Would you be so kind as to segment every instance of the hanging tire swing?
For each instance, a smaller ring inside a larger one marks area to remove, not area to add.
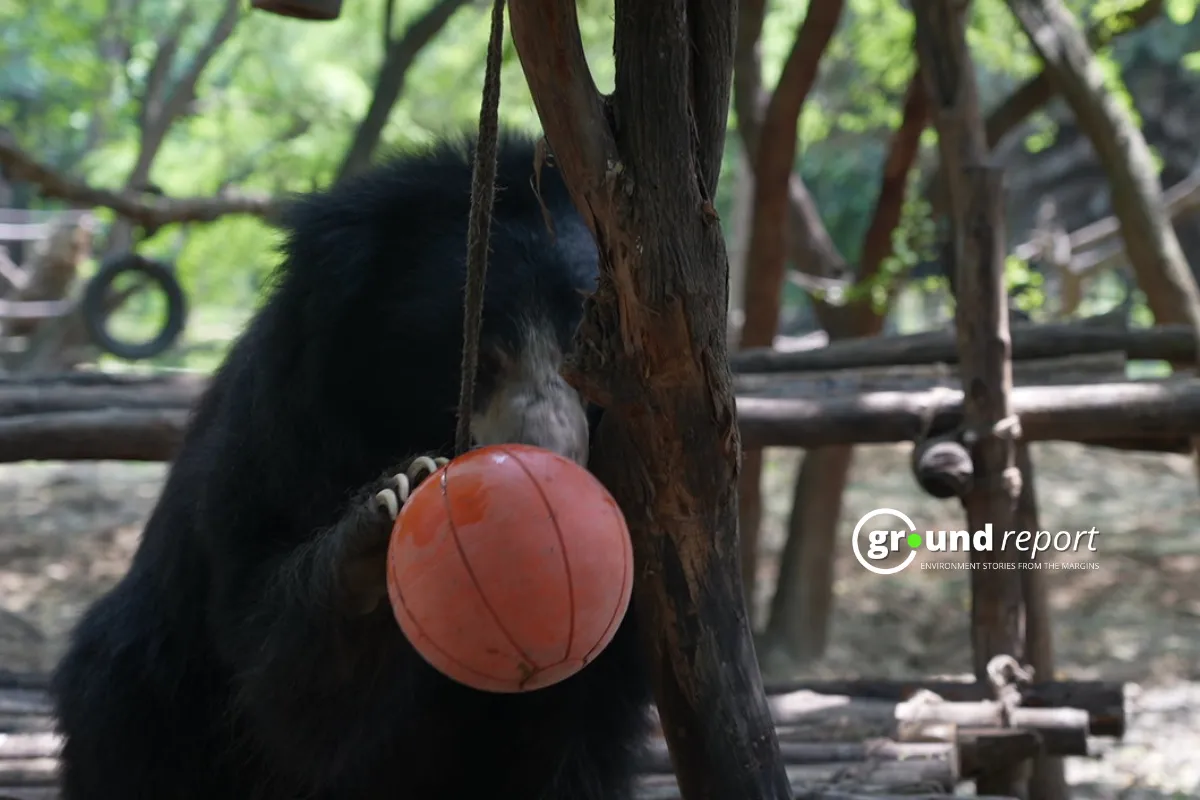
[[[186,297],[172,269],[164,264],[133,253],[127,253],[106,260],[85,288],[81,305],[81,312],[85,328],[92,342],[106,352],[126,360],[134,361],[152,358],[164,352],[174,344],[186,325],[187,313]],[[114,285],[119,277],[130,274],[138,276],[144,281],[143,288],[157,287],[166,305],[166,317],[153,337],[143,342],[121,340],[109,332],[108,325],[112,312],[111,303],[114,293]]]

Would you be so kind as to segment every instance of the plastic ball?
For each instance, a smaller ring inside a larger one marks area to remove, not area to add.
[[[507,693],[530,691],[557,683],[580,671],[608,645],[627,610],[632,592],[632,547],[623,514],[606,488],[585,468],[546,449],[508,444],[474,449],[447,464],[418,485],[398,514],[389,543],[387,585],[393,612],[405,636],[428,663],[448,677],[478,690]]]

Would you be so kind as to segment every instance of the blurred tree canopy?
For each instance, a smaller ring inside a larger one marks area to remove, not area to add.
[[[437,5],[437,0],[396,2],[389,15],[387,0],[350,0],[336,23],[307,23],[249,10],[241,0],[72,0],[60,3],[0,0],[0,124],[43,163],[97,186],[140,188],[139,159],[150,161],[145,177],[168,195],[211,196],[230,186],[280,195],[331,183],[368,108],[387,44],[383,25],[390,16],[393,39]],[[902,0],[850,0],[800,121],[796,168],[804,178],[839,249],[853,262],[870,218],[888,135],[896,127],[913,64],[911,15]],[[374,156],[476,125],[487,30],[487,4],[463,1],[412,61]],[[195,305],[250,309],[275,258],[272,228],[252,217],[234,216],[188,227],[182,241],[177,226],[165,226],[144,244],[148,252],[174,256]],[[1003,0],[976,0],[969,35],[978,65],[981,100],[988,109],[1040,69],[1037,60]],[[1122,69],[1139,60],[1200,66],[1200,33],[1194,20],[1196,0],[1164,0],[1164,20],[1119,38],[1099,50],[1113,86],[1120,87]],[[773,85],[808,3],[770,3],[761,43],[765,83]],[[582,0],[578,10],[592,68],[602,90],[612,88],[611,4]],[[539,125],[510,42],[506,54],[500,114],[507,124],[534,132]],[[1091,26],[1145,0],[1073,0],[1067,5]],[[717,210],[729,220],[739,141],[731,128]],[[1056,135],[1049,114],[1039,111],[1024,130],[1026,148],[1043,147]],[[918,209],[907,215],[898,237],[913,240],[923,217]],[[19,200],[30,208],[62,206],[27,192]],[[928,177],[934,150],[926,145],[918,170]],[[167,117],[159,145],[146,132]],[[897,257],[910,264],[920,255],[902,250]]]

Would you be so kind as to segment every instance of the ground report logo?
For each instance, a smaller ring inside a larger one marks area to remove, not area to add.
[[[1038,554],[1046,552],[1084,554],[1096,552],[1095,540],[1098,532],[1095,527],[1081,531],[1015,530],[1001,531],[994,529],[991,523],[972,533],[965,530],[928,530],[921,532],[910,517],[896,509],[880,508],[869,512],[860,519],[854,529],[852,539],[853,551],[860,564],[875,574],[886,575],[898,573],[910,566],[922,547],[934,553],[1006,553],[1015,557],[1004,562],[941,561],[922,563],[922,569],[965,569],[973,566],[1012,569],[1096,569],[1099,565],[1093,561],[1077,561],[1037,560]],[[884,568],[881,564],[904,552],[908,554],[900,564]]]

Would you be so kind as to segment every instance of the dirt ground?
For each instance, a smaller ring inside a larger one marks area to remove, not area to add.
[[[1081,556],[1099,568],[1046,573],[1054,613],[1055,652],[1060,677],[1129,680],[1129,729],[1121,744],[1097,740],[1096,757],[1068,759],[1068,778],[1081,798],[1155,798],[1200,796],[1200,490],[1189,458],[1122,453],[1062,444],[1034,446],[1042,527],[1051,531],[1097,529],[1095,552]],[[0,465],[0,668],[37,671],[50,668],[62,649],[65,635],[86,605],[121,577],[165,475],[161,464],[94,463]],[[906,447],[860,448],[847,497],[837,560],[836,605],[827,657],[806,674],[828,677],[909,677],[961,673],[969,669],[967,572],[922,570],[915,565],[897,574],[880,577],[857,563],[849,545],[853,525],[868,510],[887,506],[905,511],[921,529],[941,530],[964,526],[957,505],[922,496],[909,474]],[[781,451],[771,453],[762,573],[766,591],[772,587],[798,456]]]

